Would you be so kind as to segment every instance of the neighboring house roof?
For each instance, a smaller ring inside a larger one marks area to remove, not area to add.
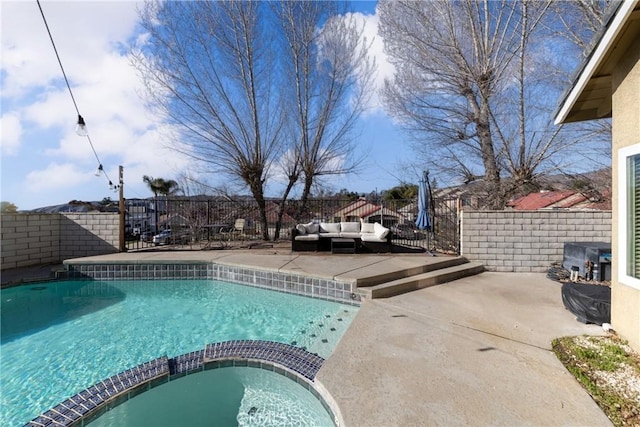
[[[271,201],[267,201],[265,206],[266,212],[267,221],[269,224],[273,224],[277,222],[278,217],[279,205]],[[284,212],[282,218],[282,223],[293,223],[296,221],[290,215]]]
[[[265,211],[268,224],[276,224],[278,217],[279,204],[273,201],[267,200],[265,202]],[[260,217],[258,211],[252,211],[251,213],[243,214],[244,218],[249,220],[256,224],[260,223]],[[293,223],[296,221],[290,215],[284,212],[282,218],[282,223]],[[241,219],[243,217],[238,217]]]
[[[602,202],[594,202],[583,194],[579,192],[571,190],[563,190],[561,191],[544,191],[530,194],[514,199],[507,204],[507,207],[516,210],[562,209],[583,209],[606,210],[611,210],[610,200]]]
[[[158,223],[159,225],[166,224],[172,226],[178,226],[183,227],[189,225],[189,221],[183,215],[177,214],[163,214],[159,216]]]
[[[400,220],[406,220],[405,216],[395,211],[379,205],[374,204],[365,200],[360,199],[345,206],[334,212],[332,216],[334,218],[338,217],[341,218],[346,219],[350,217],[358,217],[364,219],[368,219],[369,217],[382,215],[387,218],[392,217],[398,218]]]
[[[359,199],[354,201],[334,212],[333,217],[342,217],[355,216],[364,217],[363,212],[369,212],[377,210],[378,206],[371,203],[363,199]]]
[[[568,91],[563,95],[555,116],[555,124],[565,123],[611,117],[612,111],[612,71],[618,61],[627,49],[640,38],[640,0],[627,0],[620,2],[613,2],[610,10],[605,19],[603,30],[593,38],[593,49],[580,66],[572,84]]]

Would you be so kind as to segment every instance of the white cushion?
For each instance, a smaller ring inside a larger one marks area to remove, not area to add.
[[[359,233],[360,231],[360,223],[358,222],[342,222],[340,223],[341,231],[340,229],[341,232],[354,233]]]
[[[389,231],[389,229],[376,222],[375,224],[374,222],[374,232],[376,236],[380,239],[384,239],[387,235]]]
[[[341,233],[329,232],[324,232],[317,234],[322,238],[337,238],[341,237]]]
[[[361,225],[361,232],[364,233],[373,233],[375,232],[373,223],[362,222]]]
[[[311,234],[318,233],[319,231],[319,225],[315,223],[311,222],[309,223],[304,225],[306,229],[307,234]]]
[[[304,224],[298,224],[296,227],[296,229],[299,233],[301,235],[307,234],[307,230]]]
[[[356,232],[343,232],[345,231],[339,233],[339,234],[341,238],[351,238],[353,239],[360,238],[361,234],[362,233]]]
[[[295,237],[295,240],[302,241],[315,241],[319,240],[319,235],[317,234],[305,234],[303,235],[299,235]]]
[[[320,232],[323,233],[340,233],[341,229],[340,227],[340,223],[327,223],[321,222],[320,225]]]
[[[364,242],[386,242],[386,238],[379,238],[376,234],[372,233],[362,233],[361,236],[361,241]]]

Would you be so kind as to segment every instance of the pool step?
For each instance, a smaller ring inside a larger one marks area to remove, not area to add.
[[[357,283],[358,288],[365,287],[369,287],[394,281],[399,279],[412,277],[420,274],[468,263],[469,261],[463,257],[457,256],[455,257],[441,257],[443,258],[432,257],[428,258],[429,262],[421,265],[396,271],[369,276],[358,280]]]
[[[480,273],[484,271],[484,267],[481,263],[473,262],[466,262],[464,263],[455,265],[395,280],[366,287],[358,287],[357,292],[364,298],[370,299],[390,297],[415,290],[424,288],[448,282]]]

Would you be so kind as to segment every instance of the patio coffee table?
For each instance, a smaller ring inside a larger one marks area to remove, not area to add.
[[[332,254],[341,253],[355,254],[356,250],[356,243],[355,239],[351,238],[331,238],[331,250]]]

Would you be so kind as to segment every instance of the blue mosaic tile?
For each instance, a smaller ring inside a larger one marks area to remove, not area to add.
[[[134,280],[165,279],[198,279],[221,280],[267,289],[349,304],[358,305],[361,300],[351,298],[351,284],[324,279],[320,279],[294,274],[259,270],[243,267],[237,267],[206,263],[174,263],[168,262],[164,264],[103,264],[81,265],[67,265],[70,278],[82,279],[91,278],[98,280],[117,280],[121,279]],[[336,292],[328,291],[336,288]]]
[[[211,344],[206,347],[205,352],[205,359],[212,360],[226,358],[235,358],[265,360],[271,362],[277,363],[300,374],[306,378],[312,381],[324,362],[324,359],[299,348],[285,344],[266,341],[252,340],[247,340],[243,341],[231,341],[220,343]]]
[[[92,401],[90,400],[86,400],[80,405],[83,407],[87,409],[87,411],[91,411],[97,407],[98,405]]]
[[[30,425],[69,425],[87,416],[94,416],[96,410],[100,410],[106,403],[112,402],[115,397],[121,396],[129,390],[157,377],[169,374],[168,357],[161,357],[108,378],[87,388],[31,421]]]
[[[42,416],[39,416],[25,425],[25,427],[40,427],[50,425],[52,424],[48,423],[51,420],[46,419]]]
[[[70,424],[71,420],[66,419],[65,417],[58,413],[52,410],[48,410],[43,416],[46,418],[48,418],[52,421],[52,425],[57,425],[66,426]]]
[[[64,418],[66,424],[69,424],[80,418],[78,414],[71,410],[60,405],[59,405],[54,408],[51,411],[58,414]]]
[[[77,410],[76,412],[75,407],[71,407],[64,402],[52,409],[54,410],[64,415],[64,416],[73,420],[78,419],[81,415]]]
[[[182,355],[171,359],[168,361],[169,367],[169,373],[173,375],[186,373],[197,370],[201,370],[203,367],[204,350],[200,350]]]

